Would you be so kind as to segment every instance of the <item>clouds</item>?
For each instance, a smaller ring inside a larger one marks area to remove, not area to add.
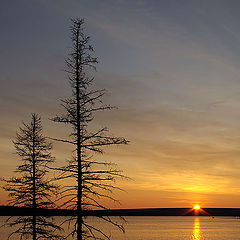
[[[239,3],[235,1],[157,1],[153,0],[125,1],[94,0],[72,1],[33,1],[23,0],[20,5],[19,1],[5,2],[1,11],[1,25],[4,33],[1,39],[1,70],[0,109],[1,113],[0,126],[1,136],[0,141],[2,165],[9,170],[15,166],[16,158],[10,163],[12,149],[10,143],[21,120],[26,120],[30,112],[39,112],[43,116],[46,132],[55,137],[67,133],[52,125],[48,118],[58,111],[58,99],[70,95],[66,75],[63,71],[65,58],[70,44],[68,28],[69,18],[77,16],[86,18],[86,30],[90,35],[100,61],[98,71],[94,73],[97,87],[110,90],[105,100],[120,109],[99,114],[93,127],[108,126],[111,132],[127,137],[132,142],[128,147],[107,149],[106,155],[98,157],[115,161],[136,181],[123,184],[129,191],[129,199],[134,202],[131,207],[168,206],[182,206],[193,198],[215,203],[224,197],[228,199],[218,206],[227,206],[228,203],[235,204],[239,198],[239,187],[238,173],[240,169],[239,153],[240,111],[239,31]],[[62,162],[71,151],[56,144],[55,152]],[[143,191],[148,191],[149,197],[141,200]],[[226,194],[231,191],[232,201]],[[5,159],[9,161],[7,166]]]

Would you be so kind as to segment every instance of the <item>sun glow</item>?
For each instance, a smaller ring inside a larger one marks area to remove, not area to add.
[[[194,205],[193,209],[196,210],[200,210],[200,206],[198,205]]]

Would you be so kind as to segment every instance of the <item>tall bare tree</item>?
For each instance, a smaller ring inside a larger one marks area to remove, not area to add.
[[[96,159],[94,153],[103,153],[103,147],[112,145],[127,144],[127,140],[121,137],[115,137],[107,135],[108,130],[105,127],[97,130],[90,129],[90,124],[93,120],[96,112],[113,109],[111,106],[103,104],[102,98],[105,94],[105,89],[95,90],[92,86],[94,78],[89,75],[90,70],[94,70],[97,63],[97,58],[93,56],[94,51],[93,48],[89,43],[90,39],[85,33],[84,28],[84,19],[72,19],[71,32],[72,47],[69,56],[66,60],[68,77],[72,91],[72,95],[68,99],[62,100],[61,104],[65,111],[62,115],[55,116],[52,120],[59,123],[63,123],[72,127],[72,130],[67,139],[53,139],[65,143],[72,144],[74,149],[74,154],[73,159],[68,161],[67,165],[58,169],[61,173],[58,179],[73,179],[73,184],[65,187],[61,200],[64,202],[62,206],[68,207],[77,210],[77,216],[72,218],[75,222],[73,231],[69,235],[71,235],[79,240],[86,239],[111,239],[100,229],[87,223],[85,220],[83,210],[92,208],[107,209],[102,203],[101,198],[107,198],[116,201],[111,194],[114,189],[118,189],[113,182],[119,177],[123,177],[121,172],[112,164],[108,162],[102,162]],[[101,217],[106,221],[111,223],[123,230],[122,225],[113,221],[108,217]]]
[[[6,224],[17,228],[10,234],[9,238],[16,234],[19,235],[19,239],[23,239],[32,236],[32,240],[41,239],[60,239],[60,235],[55,233],[62,229],[57,225],[48,217],[38,216],[36,209],[53,207],[53,203],[51,199],[52,195],[57,193],[58,188],[47,178],[48,168],[49,164],[53,163],[54,159],[51,154],[52,144],[47,142],[45,137],[42,134],[41,118],[35,113],[31,115],[31,122],[28,124],[23,122],[23,127],[20,128],[16,135],[16,140],[13,142],[17,153],[21,159],[21,164],[17,166],[16,172],[18,176],[7,179],[3,179],[6,184],[3,188],[9,192],[9,198],[10,196],[9,205],[30,208],[32,209],[32,216],[10,217]],[[17,239],[15,235],[13,239]]]

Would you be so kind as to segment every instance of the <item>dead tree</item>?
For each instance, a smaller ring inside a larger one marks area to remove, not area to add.
[[[90,124],[93,120],[96,112],[113,109],[113,107],[103,104],[102,99],[105,94],[105,89],[95,90],[92,86],[95,79],[89,75],[90,70],[94,70],[97,63],[97,58],[93,56],[94,51],[92,46],[89,44],[90,38],[84,31],[84,19],[72,19],[71,32],[72,47],[69,56],[66,60],[68,77],[71,86],[72,94],[68,99],[62,100],[61,104],[65,111],[62,115],[57,116],[52,119],[54,122],[63,123],[72,127],[68,139],[53,139],[58,141],[73,145],[74,153],[73,159],[68,161],[65,167],[58,168],[60,175],[58,179],[73,179],[73,184],[66,186],[62,193],[63,197],[59,200],[63,201],[62,207],[67,207],[77,210],[77,216],[72,218],[75,222],[73,231],[69,234],[79,240],[86,239],[110,239],[108,235],[103,231],[95,226],[89,225],[85,220],[83,211],[86,209],[106,209],[100,200],[106,198],[116,201],[111,195],[112,191],[117,188],[114,182],[118,177],[123,177],[122,172],[117,169],[114,164],[107,162],[101,162],[95,158],[95,153],[103,153],[103,147],[113,145],[126,144],[129,142],[121,137],[115,137],[107,135],[108,131],[106,127],[96,130],[90,129]],[[123,231],[123,226],[113,221],[108,217],[101,217],[106,221],[118,227]]]
[[[52,218],[48,217],[38,216],[37,209],[53,207],[54,205],[51,199],[53,194],[56,194],[59,188],[50,181],[47,177],[48,169],[49,164],[53,163],[54,159],[51,154],[52,144],[47,142],[45,137],[42,134],[41,118],[35,113],[31,115],[31,122],[28,124],[23,122],[23,125],[16,134],[16,140],[13,142],[17,153],[21,159],[21,164],[17,166],[16,172],[18,176],[7,179],[2,179],[5,183],[4,189],[9,192],[9,205],[28,208],[32,208],[32,216],[11,217],[7,220],[6,225],[13,227],[16,229],[10,234],[9,239],[14,235],[14,239],[16,239],[16,233],[19,237],[19,239],[29,238],[31,235],[33,240],[40,239],[61,239],[59,234],[57,232],[62,229],[53,222]]]

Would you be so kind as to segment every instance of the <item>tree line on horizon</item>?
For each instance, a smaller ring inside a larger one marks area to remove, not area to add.
[[[94,114],[101,111],[110,110],[115,108],[103,103],[103,97],[106,93],[106,89],[94,89],[94,77],[90,76],[89,72],[96,69],[97,59],[94,55],[94,50],[90,43],[90,38],[85,32],[83,19],[76,18],[71,20],[71,39],[72,45],[66,63],[66,71],[71,89],[71,95],[67,98],[60,101],[63,109],[63,113],[52,118],[53,122],[70,126],[68,136],[64,139],[53,138],[44,136],[40,114],[31,113],[31,119],[28,123],[23,122],[16,134],[16,138],[13,143],[20,159],[20,163],[15,170],[16,176],[7,179],[3,178],[5,184],[3,188],[9,193],[9,205],[32,208],[32,216],[12,216],[7,219],[5,225],[14,228],[8,239],[19,237],[19,239],[75,239],[79,240],[92,239],[110,239],[109,235],[102,229],[86,221],[83,211],[87,209],[107,209],[99,200],[108,199],[114,202],[118,201],[110,194],[116,189],[120,190],[114,182],[119,178],[126,178],[114,163],[100,161],[95,157],[98,152],[102,155],[104,146],[128,144],[126,138],[109,136],[107,127],[94,130],[89,125],[94,119]],[[54,167],[55,158],[51,155],[52,144],[49,140],[71,145],[73,150],[72,158],[63,166]],[[43,208],[63,208],[76,210],[76,216],[71,216],[60,223],[56,222],[52,216],[39,216],[36,211]],[[96,216],[125,232],[122,222],[118,222],[107,216]],[[70,226],[68,234],[64,234],[64,223]],[[54,172],[55,177],[49,175]],[[69,183],[63,185],[64,181]]]

